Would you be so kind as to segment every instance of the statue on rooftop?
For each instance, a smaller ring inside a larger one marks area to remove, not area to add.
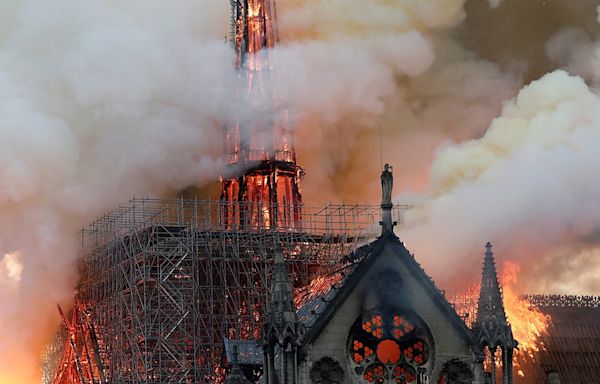
[[[393,185],[393,177],[392,173],[393,169],[389,164],[385,164],[384,170],[381,175],[382,193],[382,201],[381,203],[382,207],[392,207],[392,202],[391,198]]]

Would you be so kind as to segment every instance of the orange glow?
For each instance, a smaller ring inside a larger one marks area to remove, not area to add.
[[[503,299],[506,313],[508,320],[511,325],[514,337],[519,343],[519,351],[515,354],[524,353],[531,356],[536,352],[540,351],[543,347],[539,340],[541,336],[547,333],[548,328],[550,321],[550,317],[544,314],[538,309],[530,305],[528,301],[519,298],[519,296],[515,291],[515,287],[520,266],[516,262],[505,261],[503,265],[503,269],[501,278],[503,290]],[[481,286],[474,284],[462,292],[450,299],[459,315],[463,317],[468,326],[472,326],[476,318],[477,300]]]
[[[544,348],[542,343],[538,339],[547,332],[550,320],[549,316],[544,314],[538,309],[530,305],[528,301],[519,298],[514,289],[520,267],[516,262],[504,261],[503,283],[504,301],[507,316],[512,328],[514,337],[519,343],[520,352],[530,356]]]
[[[335,273],[335,274],[324,276],[318,276],[312,279],[309,285],[297,290],[294,299],[296,308],[299,308],[306,303],[311,300],[323,294],[331,289],[334,285],[338,283],[343,279],[343,275],[340,273]]]
[[[24,378],[16,375],[10,374],[6,375],[2,374],[0,374],[0,383],[5,384],[22,384],[26,382]]]
[[[387,339],[380,342],[377,347],[377,356],[380,361],[384,363],[390,363],[395,364],[400,358],[401,353],[400,349],[398,345],[394,340]]]
[[[261,8],[261,4],[259,3],[254,6],[250,6],[248,10],[248,16],[250,17],[254,17],[258,16]]]
[[[524,371],[520,369],[520,362],[524,363],[527,359],[533,359],[537,353],[545,348],[541,338],[547,334],[551,318],[535,307],[531,306],[529,302],[520,298],[515,289],[520,268],[518,262],[504,261],[501,278],[503,290],[503,300],[507,317],[512,329],[514,338],[519,342],[519,349],[514,352],[514,363],[518,377],[525,377]],[[479,284],[475,284],[450,299],[459,315],[463,317],[467,325],[471,328],[476,318],[477,302],[480,289]],[[495,363],[499,365],[499,359]]]

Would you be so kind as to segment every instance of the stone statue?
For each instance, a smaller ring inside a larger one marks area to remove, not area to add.
[[[393,181],[392,168],[389,164],[385,164],[384,170],[381,175],[382,193],[382,201],[381,203],[382,207],[391,207],[392,205],[391,194],[392,196]]]
[[[547,383],[550,384],[560,384],[561,382],[558,373],[555,371],[550,371],[546,374],[548,374],[547,379]]]

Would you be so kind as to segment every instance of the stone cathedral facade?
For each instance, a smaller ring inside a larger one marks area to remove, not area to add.
[[[311,297],[296,308],[285,262],[281,255],[275,255],[270,302],[260,350],[263,356],[261,382],[265,384],[369,384],[382,383],[407,384],[494,383],[513,384],[512,352],[517,345],[506,319],[490,243],[486,247],[478,314],[473,330],[469,328],[398,237],[394,234],[390,211],[392,177],[391,168],[386,167],[382,175],[383,198],[382,205],[382,234],[378,239],[347,256],[343,268],[335,272],[334,283],[330,288]],[[242,373],[235,356],[226,383],[249,383],[250,379]],[[496,349],[502,350],[500,361],[493,361]]]

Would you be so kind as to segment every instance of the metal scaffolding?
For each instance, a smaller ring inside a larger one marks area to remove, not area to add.
[[[67,329],[61,326],[53,336],[51,341],[46,346],[42,358],[42,384],[49,384],[53,382],[60,369],[60,365],[65,349],[65,345],[68,334]]]
[[[313,277],[335,267],[344,255],[379,235],[380,207],[361,205],[331,205],[317,209],[302,207],[301,220],[291,228],[255,225],[247,228],[232,228],[222,217],[225,203],[217,201],[132,199],[127,206],[119,208],[99,218],[82,231],[82,242],[85,253],[80,262],[81,279],[76,293],[76,306],[85,307],[98,339],[99,351],[107,383],[197,383],[218,382],[221,375],[219,364],[224,339],[259,339],[267,300],[273,249],[282,249],[288,262],[291,278],[296,287],[306,286]],[[59,353],[46,355],[44,366],[52,368]],[[53,351],[66,342],[57,337]],[[404,207],[394,208],[397,219]]]

